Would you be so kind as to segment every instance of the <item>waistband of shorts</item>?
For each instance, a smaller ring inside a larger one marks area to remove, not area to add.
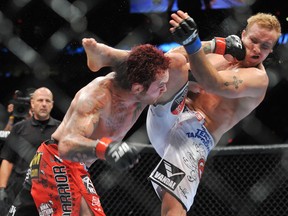
[[[58,140],[52,138],[50,139],[49,139],[43,142],[47,145],[52,144],[58,144]]]

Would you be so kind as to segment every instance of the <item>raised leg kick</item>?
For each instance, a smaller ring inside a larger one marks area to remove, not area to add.
[[[128,50],[126,54],[126,52],[120,51],[101,43],[98,43],[95,39],[91,38],[86,38],[82,39],[82,44],[85,50],[87,57],[87,64],[90,70],[94,72],[96,72],[102,68],[102,67],[111,66],[120,61],[120,62],[125,60],[128,55]]]

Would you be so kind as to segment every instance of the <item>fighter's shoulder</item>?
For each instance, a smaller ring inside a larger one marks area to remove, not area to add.
[[[104,76],[99,76],[95,78],[94,77],[94,81],[93,79],[90,84],[92,85],[96,85],[95,86],[103,84],[107,82],[111,82],[114,78],[116,73],[115,72],[111,72],[109,73]]]
[[[99,108],[104,107],[106,103],[110,100],[111,96],[111,92],[110,90],[112,83],[112,78],[108,76],[102,76],[96,78],[83,88],[77,93],[78,100],[80,103],[89,101],[89,104],[99,106]]]
[[[252,90],[253,94],[252,97],[262,97],[263,94],[265,93],[269,83],[269,78],[264,67],[260,66],[261,67],[257,66],[258,67],[240,68],[239,67],[239,72],[238,70],[240,80],[241,78],[242,82],[247,84],[244,86],[247,86],[249,91]]]
[[[259,65],[256,67],[254,69],[256,75],[255,78],[258,79],[258,82],[262,83],[263,87],[265,88],[267,87],[269,82],[269,78],[265,68],[261,63],[260,65]]]
[[[238,68],[239,73],[240,72],[243,72],[249,74],[251,76],[259,77],[268,78],[268,77],[265,67],[264,68],[263,64],[259,64],[259,65],[255,67],[251,67],[245,68],[247,67],[240,68],[242,67]]]
[[[170,63],[171,67],[177,67],[185,65],[188,61],[186,57],[182,53],[168,52],[169,53],[165,53],[165,57],[166,56],[170,58]]]
[[[84,89],[88,89],[89,92],[92,93],[101,89],[101,91],[105,92],[105,90],[109,90],[113,82],[115,76],[115,72],[110,72],[110,73],[104,76],[99,76],[97,77],[88,84],[86,86]]]

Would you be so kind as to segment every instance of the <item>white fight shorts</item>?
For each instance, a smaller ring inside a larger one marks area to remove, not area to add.
[[[170,193],[189,211],[190,207],[192,206],[204,167],[205,162],[210,151],[214,146],[214,140],[207,130],[204,125],[204,116],[200,113],[189,109],[184,105],[175,112],[175,101],[185,94],[183,101],[185,101],[187,90],[185,85],[180,92],[176,95],[172,101],[164,105],[150,106],[148,111],[147,120],[147,129],[148,135],[153,146],[162,159],[149,177],[156,192],[161,200],[161,192],[163,188]]]
[[[166,146],[163,144],[168,144],[169,134],[171,129],[175,123],[179,116],[178,116],[183,110],[185,105],[185,101],[188,91],[188,81],[179,91],[170,102],[164,105],[158,104],[160,105],[150,105],[148,110],[146,124],[148,134],[151,142],[157,153],[161,156],[163,156]]]

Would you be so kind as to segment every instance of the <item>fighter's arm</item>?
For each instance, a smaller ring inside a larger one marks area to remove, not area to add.
[[[170,29],[172,33],[183,44],[185,49],[189,56],[189,60],[191,71],[198,82],[202,85],[205,90],[222,96],[231,98],[244,97],[258,97],[266,91],[268,80],[264,67],[260,66],[257,68],[243,68],[236,70],[217,71],[215,67],[210,63],[206,57],[198,36],[198,31],[193,19],[188,16],[188,14],[178,10],[177,14],[172,14],[172,20],[169,22],[174,26]]]
[[[184,47],[182,46],[178,46],[174,48],[173,48],[166,53],[179,53],[183,55],[188,59],[188,55]],[[202,47],[205,54],[213,53],[211,42],[212,41],[201,41]]]
[[[195,82],[189,82],[189,90],[199,94],[203,91],[209,92],[223,97],[230,98],[255,97],[260,97],[264,95],[267,88],[269,82],[268,77],[264,71],[258,68],[240,68],[236,70],[227,70],[219,71],[214,75],[200,74],[200,76],[197,76],[198,73],[193,73],[199,81]]]
[[[109,106],[111,100],[111,96],[108,89],[101,85],[101,90],[97,91],[97,87],[93,87],[80,94],[76,94],[75,98],[72,102],[70,115],[64,118],[66,124],[63,130],[63,132],[58,145],[59,157],[77,162],[81,162],[90,163],[96,159],[106,160],[111,165],[121,170],[133,167],[138,161],[138,153],[134,147],[130,147],[126,142],[114,141],[109,137],[103,136],[104,131],[95,131],[99,123],[100,116],[107,105]],[[93,133],[99,133],[99,139],[92,139],[90,138]]]
[[[199,75],[198,78],[204,89],[209,92],[225,97],[230,98],[237,98],[248,97],[257,98],[262,96],[266,92],[269,80],[267,75],[262,69],[251,67],[253,68],[241,68],[234,70],[224,70],[212,75],[207,75],[200,73],[195,74],[195,76]]]
[[[245,48],[242,44],[241,40],[238,36],[234,35],[229,35],[229,36],[225,38],[221,37],[214,37],[212,40],[208,41],[201,41],[201,46],[205,54],[216,54],[223,55],[226,60],[230,62],[235,61],[243,60],[245,58],[245,54],[246,54]],[[180,53],[184,55],[187,59],[189,58],[185,48],[183,47],[185,46],[179,46],[169,50],[169,53]]]
[[[59,144],[58,150],[61,158],[68,159],[74,161],[78,161],[85,162],[92,159],[96,159],[96,154],[95,150],[97,143],[98,145],[99,140],[94,140],[90,138],[93,132],[97,126],[99,121],[99,117],[104,106],[105,101],[109,101],[103,90],[101,95],[101,91],[98,91],[98,94],[92,95],[93,94],[85,89],[85,93],[79,91],[72,102],[67,114],[64,119],[65,123]]]
[[[189,56],[189,60],[191,72],[197,81],[205,91],[222,96],[228,98],[255,97],[261,97],[265,92],[267,88],[269,80],[264,67],[261,63],[258,67],[256,67],[231,69],[227,70],[222,70],[218,71],[211,63],[210,60],[213,61],[213,57],[208,59],[202,47],[198,52],[194,54]]]

